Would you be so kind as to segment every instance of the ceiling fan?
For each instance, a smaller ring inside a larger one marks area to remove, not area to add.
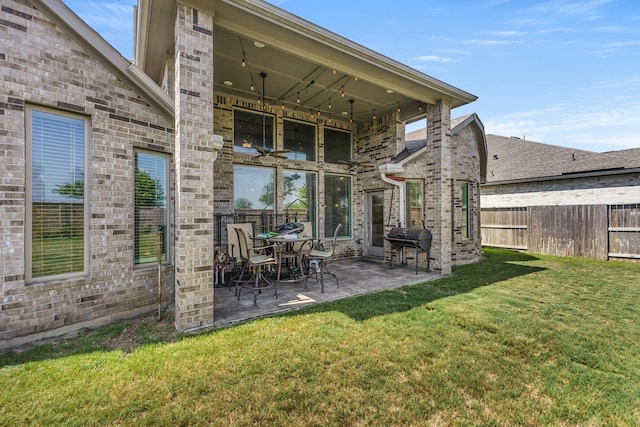
[[[287,157],[282,155],[292,151],[288,149],[279,150],[275,150],[266,146],[266,128],[265,105],[265,80],[267,75],[265,72],[261,72],[260,75],[262,79],[262,91],[261,95],[262,115],[262,147],[251,143],[251,147],[258,151],[257,155],[253,157],[254,159],[260,157],[272,157],[282,159],[286,159]]]
[[[374,166],[373,162],[367,161],[356,161],[358,160],[351,158],[353,159],[347,160],[339,160],[339,162],[348,165],[352,168],[354,168],[358,166],[366,168],[373,168]]]

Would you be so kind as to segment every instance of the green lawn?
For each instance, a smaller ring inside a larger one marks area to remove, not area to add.
[[[0,356],[0,425],[152,425],[423,426],[473,425],[640,426],[640,265],[530,255],[488,249],[483,263],[456,268],[453,276],[434,282],[343,300],[179,340],[175,342],[148,344],[129,353],[105,350],[99,342],[108,332],[102,331],[77,340],[73,349],[65,352],[53,345]]]

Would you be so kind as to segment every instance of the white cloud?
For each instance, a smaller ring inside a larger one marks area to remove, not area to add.
[[[492,117],[483,120],[487,133],[509,136],[516,136],[540,142],[594,151],[606,151],[640,147],[640,122],[636,119],[640,113],[640,103],[619,107],[615,104],[605,102],[601,104],[562,104],[552,105],[545,108],[516,112],[505,115]]]
[[[468,40],[466,40],[463,42],[467,44],[478,45],[509,45],[517,43],[518,42],[503,40],[495,40],[472,39]]]
[[[536,31],[536,34],[545,34],[564,33],[575,33],[576,31],[575,29],[566,27],[557,27],[553,28],[547,28]]]
[[[68,0],[65,1],[74,12],[106,40],[117,49],[126,57],[131,57],[133,49],[133,5],[137,0],[113,0],[106,2],[83,2],[80,0]]]
[[[445,63],[454,61],[452,60],[454,59],[439,56],[431,55],[423,55],[425,56],[421,56],[414,58],[419,61],[430,62],[443,62]]]
[[[553,0],[546,2],[540,3],[533,8],[534,10],[543,14],[570,17],[576,17],[588,20],[593,20],[600,19],[601,17],[600,9],[613,1],[611,0],[595,0],[585,1],[581,0],[577,1],[559,0]]]
[[[504,30],[502,31],[491,31],[487,32],[487,34],[498,37],[513,37],[522,36],[526,35],[526,33],[521,31]]]

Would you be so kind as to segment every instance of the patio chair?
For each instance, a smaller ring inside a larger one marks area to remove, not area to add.
[[[228,253],[229,258],[233,263],[234,276],[230,280],[229,291],[235,283],[235,285],[242,282],[247,279],[243,275],[244,270],[241,269],[242,264],[238,235],[236,231],[238,229],[243,229],[248,238],[248,247],[251,252],[253,249],[253,243],[252,239],[253,235],[253,225],[250,223],[236,223],[232,224],[227,224],[227,231]],[[236,296],[237,294],[237,285],[236,288]]]
[[[318,281],[318,270],[320,275],[321,292],[324,292],[324,275],[331,275],[336,281],[337,286],[339,289],[339,284],[337,276],[329,271],[327,267],[327,261],[333,257],[335,252],[337,236],[343,225],[339,223],[334,232],[333,240],[331,248],[328,250],[324,250],[312,249],[308,255],[310,260],[316,260],[317,265],[317,269],[310,269],[309,276],[314,273],[315,277],[315,280]]]
[[[252,290],[254,295],[254,305],[257,305],[257,294],[268,288],[273,287],[275,290],[275,298],[277,298],[277,286],[278,280],[273,281],[269,279],[265,273],[271,266],[276,267],[279,263],[277,244],[261,246],[262,247],[250,249],[250,240],[243,228],[236,228],[239,246],[240,258],[242,261],[243,265],[240,277],[242,277],[245,270],[251,274],[250,278],[243,282],[239,280],[236,284],[236,294],[239,301],[242,288],[247,288]]]

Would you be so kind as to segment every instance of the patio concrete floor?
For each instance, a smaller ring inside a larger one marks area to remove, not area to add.
[[[243,289],[239,300],[235,296],[233,287],[218,287],[214,289],[214,327],[219,327],[254,318],[298,309],[306,306],[363,294],[415,284],[437,279],[443,276],[433,272],[427,272],[423,266],[419,266],[417,275],[412,259],[408,265],[396,265],[392,268],[387,264],[362,258],[335,259],[328,264],[329,270],[339,278],[339,289],[331,276],[325,276],[324,294],[319,284],[311,277],[308,281],[306,290],[303,282],[299,283],[279,283],[278,288],[278,298],[274,298],[274,289],[270,288],[257,295],[257,306],[254,305],[253,292],[248,289]]]

